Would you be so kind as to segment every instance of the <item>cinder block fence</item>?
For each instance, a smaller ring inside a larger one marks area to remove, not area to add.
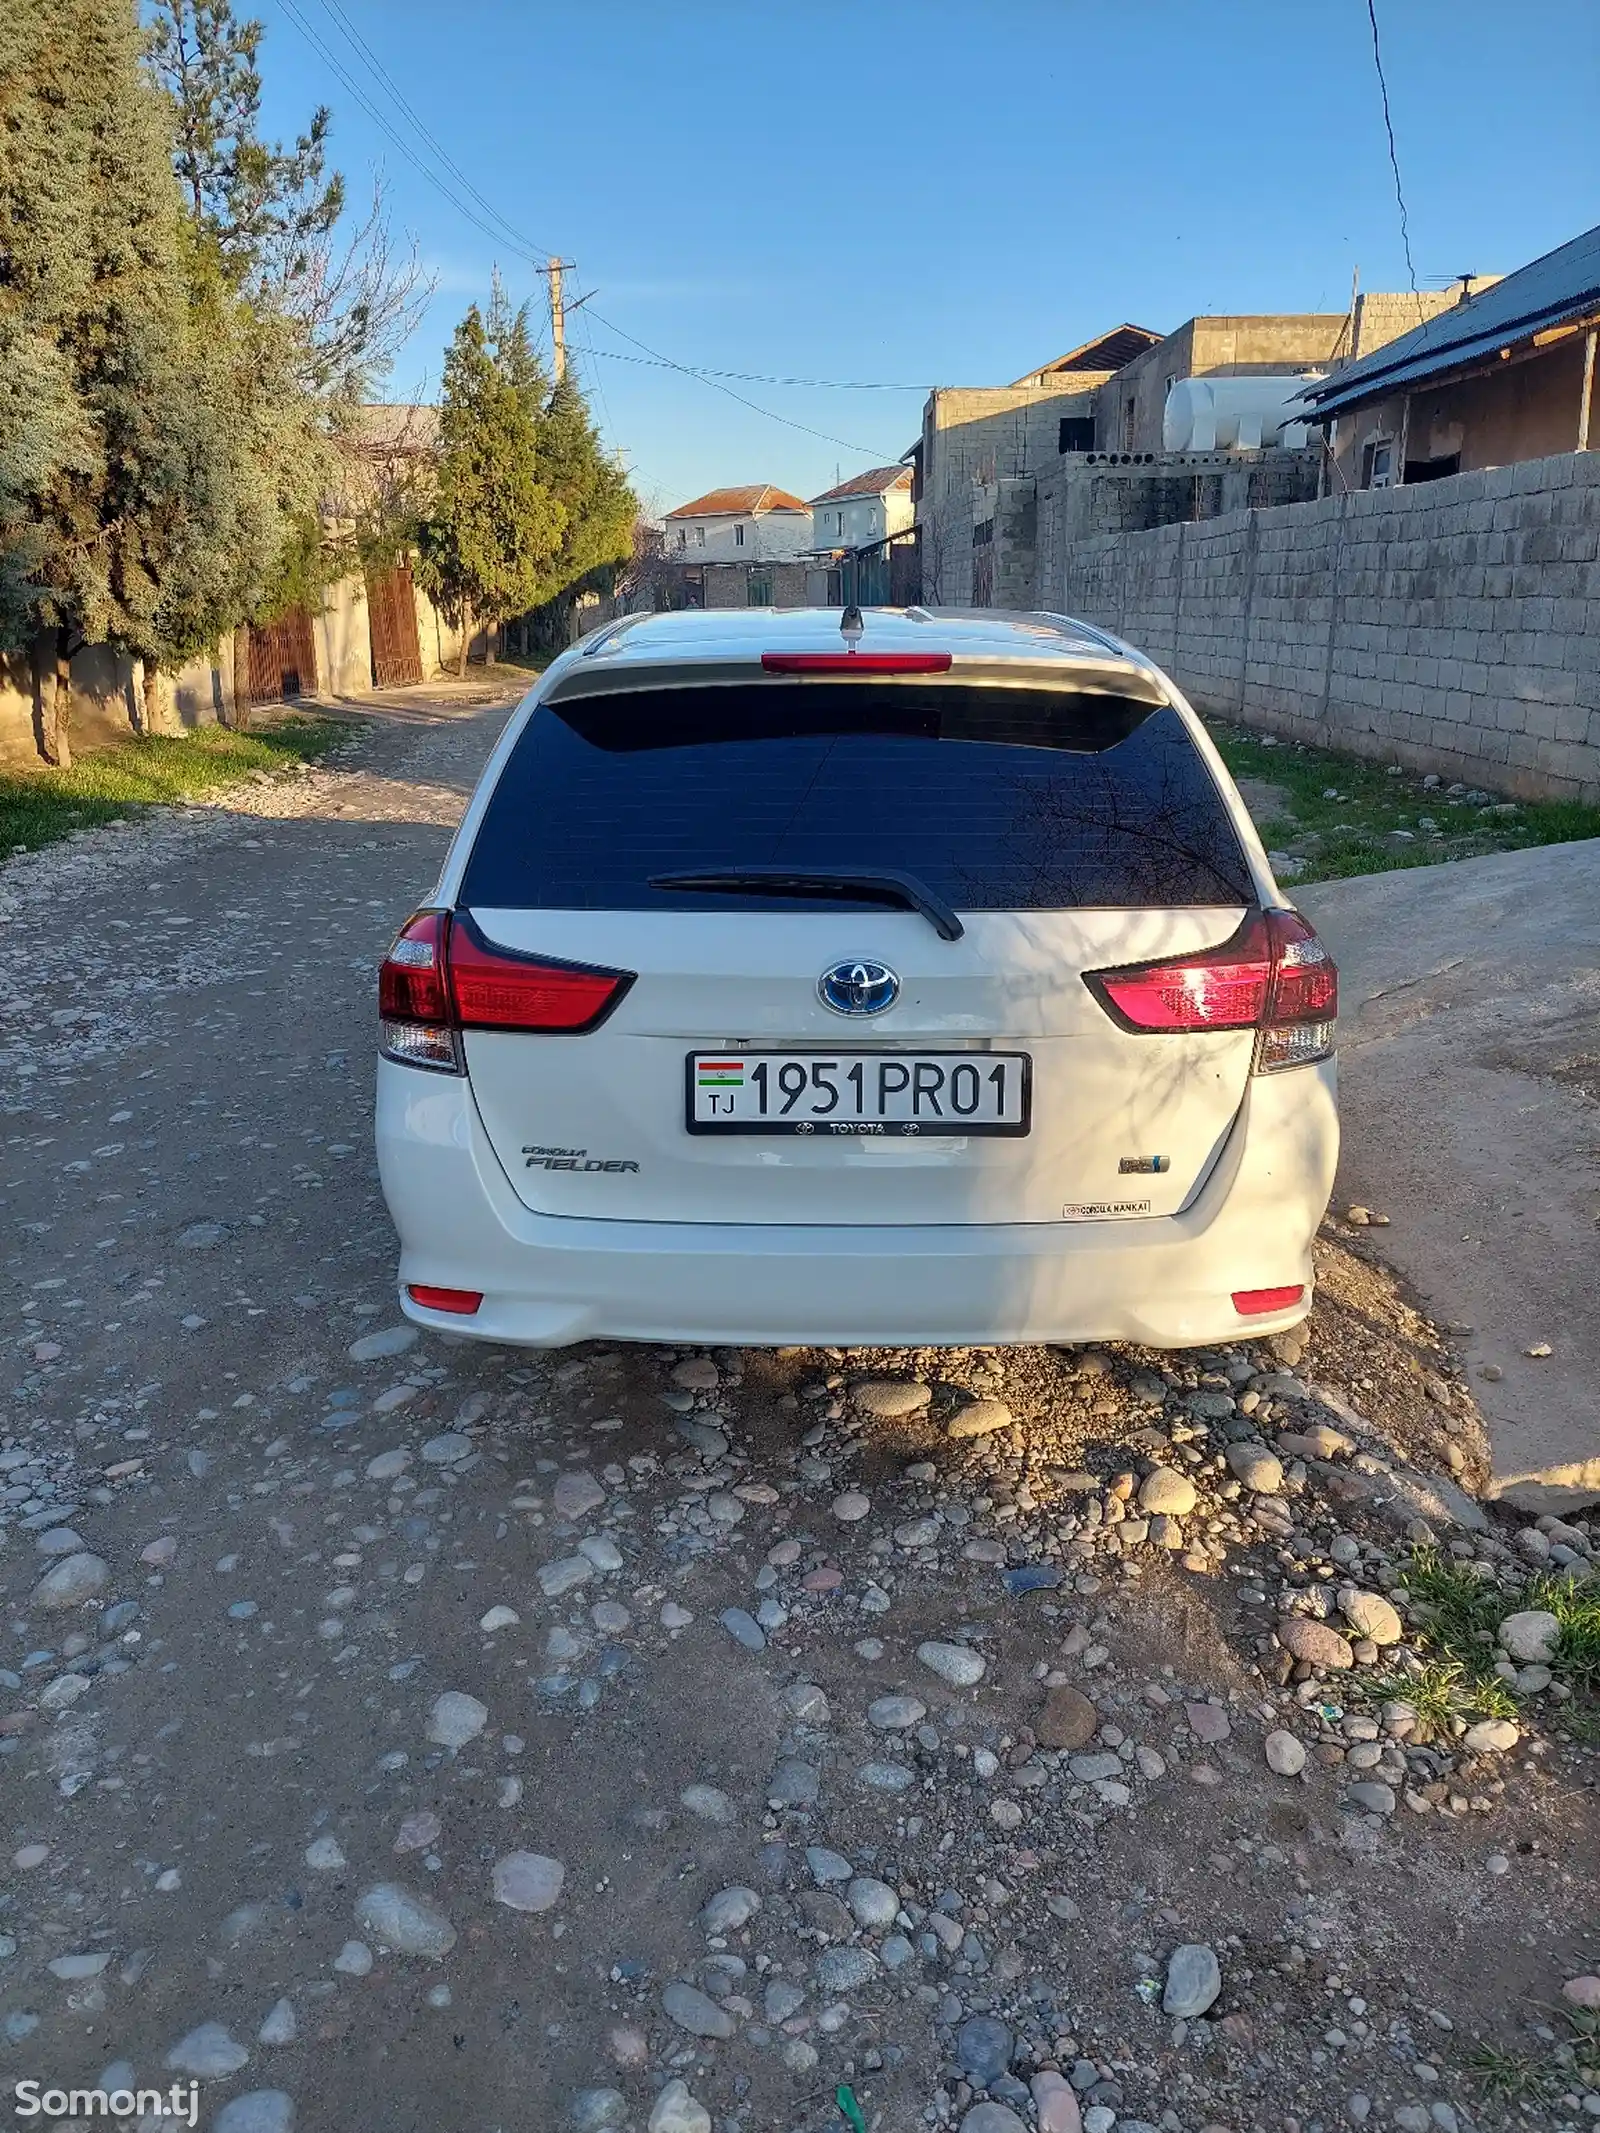
[[[1137,532],[1091,537],[1066,546],[1060,586],[1040,586],[1040,603],[1116,631],[1167,667],[1199,707],[1292,737],[1535,798],[1600,799],[1600,452],[1537,460],[1392,490],[1369,490]]]

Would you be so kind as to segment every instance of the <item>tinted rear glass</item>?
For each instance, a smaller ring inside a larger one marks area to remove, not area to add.
[[[946,684],[741,683],[591,697],[536,710],[495,787],[468,863],[461,902],[481,908],[836,909],[839,902],[651,888],[654,875],[755,866],[805,870],[896,869],[910,873],[958,910],[1240,904],[1252,896],[1244,858],[1227,812],[1177,712],[1110,695]]]

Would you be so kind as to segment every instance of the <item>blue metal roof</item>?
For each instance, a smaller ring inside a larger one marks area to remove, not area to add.
[[[1537,333],[1600,310],[1600,229],[1598,225],[1342,370],[1308,384],[1297,397],[1311,405],[1311,419],[1319,419],[1496,354],[1501,348],[1527,340]]]

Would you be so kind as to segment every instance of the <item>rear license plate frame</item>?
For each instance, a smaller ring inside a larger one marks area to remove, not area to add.
[[[1033,1055],[1020,1051],[999,1051],[803,1046],[758,1046],[697,1047],[685,1055],[684,1112],[686,1131],[692,1136],[717,1138],[733,1136],[794,1137],[810,1140],[1024,1138],[1032,1133]],[[988,1066],[1004,1060],[1020,1066],[1020,1116],[1016,1120],[925,1122],[893,1120],[833,1121],[830,1117],[759,1120],[714,1120],[696,1116],[697,1062],[737,1051],[747,1060],[781,1062],[796,1060],[837,1062],[845,1072],[854,1061],[896,1061],[910,1066],[929,1061]]]

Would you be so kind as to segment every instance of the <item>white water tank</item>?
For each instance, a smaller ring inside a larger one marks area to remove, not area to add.
[[[1303,408],[1290,402],[1318,372],[1298,375],[1195,377],[1176,380],[1169,390],[1163,417],[1163,448],[1170,452],[1244,451],[1275,447],[1299,450],[1309,441]]]

